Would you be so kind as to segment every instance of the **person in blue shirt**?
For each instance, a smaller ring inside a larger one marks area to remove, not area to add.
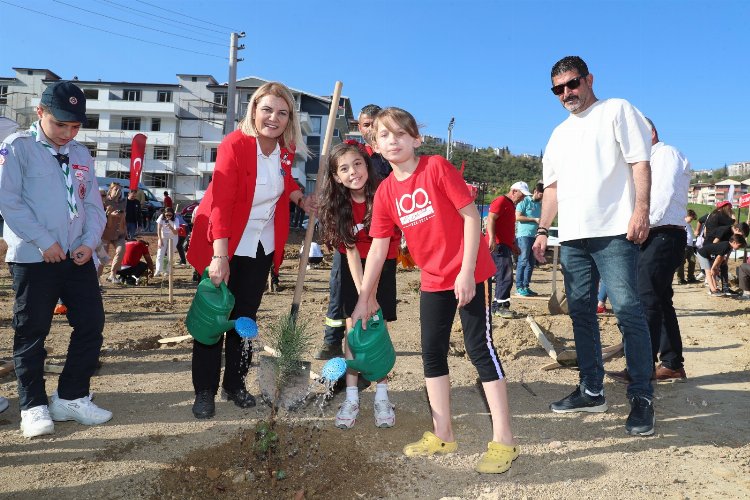
[[[534,296],[539,295],[530,289],[530,281],[536,261],[533,255],[532,249],[539,223],[544,187],[542,182],[536,184],[533,192],[530,196],[526,196],[516,207],[516,243],[520,253],[517,258],[516,280],[517,296]]]

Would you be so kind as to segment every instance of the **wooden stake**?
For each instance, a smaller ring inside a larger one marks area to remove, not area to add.
[[[322,183],[325,177],[327,159],[331,144],[343,83],[338,80],[335,85],[330,107],[326,132],[320,156],[319,167],[313,195],[317,201],[320,193]],[[304,280],[309,257],[309,251],[314,231],[316,219],[316,214],[309,214],[308,225],[306,231],[302,252],[300,259],[298,275],[291,308],[292,321],[296,322],[302,295]]]
[[[168,255],[168,287],[169,303],[173,305],[173,271],[172,267],[173,263],[173,240],[170,236],[167,247]]]

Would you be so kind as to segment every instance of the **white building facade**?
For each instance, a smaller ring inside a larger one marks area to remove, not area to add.
[[[175,84],[89,81],[73,79],[86,95],[88,125],[81,129],[76,139],[88,147],[95,159],[96,176],[129,178],[131,145],[134,135],[141,133],[147,136],[141,181],[159,195],[168,190],[177,200],[200,200],[213,174],[218,146],[222,139],[227,107],[227,84],[220,84],[210,75],[179,74]],[[46,87],[62,78],[48,69],[14,68],[16,74],[12,77],[0,77],[0,115],[13,119],[24,129],[36,119],[36,108]],[[319,153],[332,99],[293,89],[306,143],[313,152]],[[244,117],[249,97],[265,80],[252,76],[237,83],[236,115],[238,120]],[[296,180],[308,189],[315,183],[317,159],[306,160],[298,156],[292,171]],[[347,98],[342,98],[336,123],[344,128],[352,110]],[[345,135],[349,130],[342,130],[337,137]]]

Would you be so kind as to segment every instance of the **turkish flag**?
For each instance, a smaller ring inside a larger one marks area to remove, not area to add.
[[[145,153],[146,135],[140,133],[135,135],[132,141],[130,164],[130,190],[133,191],[137,190],[141,175]]]

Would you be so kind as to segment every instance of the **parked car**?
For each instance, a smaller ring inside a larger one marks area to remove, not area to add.
[[[184,207],[180,212],[180,214],[188,225],[192,228],[192,220],[193,212],[196,210],[200,203],[200,201],[194,201]]]

